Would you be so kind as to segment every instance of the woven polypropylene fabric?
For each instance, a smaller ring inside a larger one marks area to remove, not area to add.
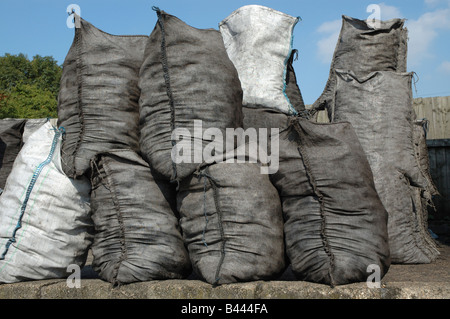
[[[407,62],[407,39],[408,33],[404,26],[405,19],[394,19],[386,21],[378,21],[379,25],[377,26],[372,25],[366,21],[353,18],[346,16],[342,16],[342,26],[331,64],[329,77],[322,95],[314,102],[312,108],[324,107],[329,109],[333,105],[334,93],[336,82],[335,69],[350,70],[359,76],[365,76],[370,73],[376,71],[387,71],[406,72]]]
[[[285,257],[283,237],[283,223],[279,196],[277,191],[271,183],[269,177],[261,174],[259,163],[232,163],[218,162],[211,165],[203,167],[193,176],[181,182],[179,191],[177,195],[178,209],[181,215],[180,223],[183,231],[185,244],[188,248],[194,271],[203,280],[214,285],[262,280],[274,280],[285,270]]]
[[[387,214],[376,192],[371,171],[363,150],[353,129],[349,123],[323,124],[313,123],[308,120],[293,118],[288,129],[281,132],[279,137],[280,149],[279,171],[272,176],[272,181],[279,191],[283,209],[286,250],[294,272],[299,279],[333,286],[366,281],[368,276],[367,269],[371,264],[379,267],[381,277],[386,273],[390,265],[390,261],[387,228]]]
[[[5,191],[0,198],[0,253],[4,259],[0,261],[0,283],[11,283],[29,280],[39,280],[59,278],[68,278],[68,267],[75,265],[81,268],[84,264],[93,238],[93,226],[90,214],[90,205],[89,200],[90,184],[88,179],[73,180],[66,176],[62,170],[60,152],[62,133],[48,122],[31,134],[19,153],[7,182]]]
[[[139,151],[139,103],[140,92],[138,85],[139,72],[142,62],[147,36],[121,36],[111,35],[100,30],[84,20],[80,18],[80,28],[76,28],[74,41],[64,61],[58,108],[58,125],[65,128],[66,134],[62,147],[62,154],[63,168],[67,175],[76,178],[83,175],[90,167],[90,159],[100,152],[123,148]]]
[[[248,5],[238,9],[220,22],[219,27],[222,34],[227,52],[237,69],[243,90],[243,105],[249,107],[253,106],[274,109],[287,114],[296,114],[295,106],[302,108],[298,92],[294,92],[297,96],[293,95],[287,96],[296,89],[294,83],[287,83],[287,74],[293,70],[288,67],[292,54],[292,47],[294,28],[300,19],[261,5]]]
[[[138,154],[130,150],[119,150],[97,155],[92,161],[92,192],[91,196],[92,216],[96,230],[92,251],[94,256],[93,267],[102,279],[117,285],[154,280],[175,279],[181,279],[187,277],[190,273],[190,264],[188,255],[184,245],[175,211],[176,202],[174,185],[154,177],[148,165]]]
[[[332,121],[347,121],[351,123],[366,154],[372,170],[377,191],[389,215],[389,222],[388,226],[390,250],[393,263],[428,263],[436,259],[438,253],[435,246],[430,243],[423,219],[417,217],[423,211],[414,202],[414,195],[411,191],[411,186],[429,190],[429,182],[417,154],[414,135],[414,123],[416,116],[413,109],[412,88],[412,73],[400,73],[389,71],[374,72],[364,76],[358,76],[354,73],[340,70],[336,70],[337,78],[334,107],[332,109]]]
[[[225,135],[225,130],[242,126],[242,91],[237,71],[227,55],[220,32],[213,29],[199,29],[191,27],[176,17],[158,10],[158,23],[149,38],[145,51],[145,59],[141,69],[139,85],[142,92],[140,106],[141,128],[141,154],[153,169],[168,180],[179,181],[192,174],[202,161],[196,162],[194,158],[179,164],[172,156],[172,151],[177,144],[172,135],[178,128],[179,140],[190,143],[192,155],[199,153],[212,141],[203,137],[203,133],[209,128],[217,128]],[[194,133],[194,120],[202,121],[201,137]],[[223,150],[217,149],[218,153],[225,152],[225,145]]]

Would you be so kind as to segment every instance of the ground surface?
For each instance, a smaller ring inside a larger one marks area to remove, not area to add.
[[[296,281],[289,269],[276,281],[264,282],[263,281],[219,286],[215,287],[198,280],[193,276],[185,280],[174,280],[137,283],[114,288],[110,284],[99,279],[91,267],[92,255],[88,259],[88,263],[82,271],[81,289],[69,288],[65,279],[37,281],[5,285],[0,285],[0,299],[157,299],[306,299],[450,299],[450,248],[448,222],[436,221],[430,224],[430,228],[439,236],[437,241],[440,253],[439,257],[434,263],[425,265],[392,265],[384,278],[380,289],[369,289],[365,283],[360,283],[333,288],[323,285]]]

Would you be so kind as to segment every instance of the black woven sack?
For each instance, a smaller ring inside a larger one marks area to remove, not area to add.
[[[336,82],[335,69],[351,70],[359,76],[364,76],[375,71],[384,71],[407,72],[407,47],[408,31],[404,26],[405,20],[401,19],[394,19],[386,21],[378,21],[379,25],[377,26],[371,24],[367,21],[349,17],[344,15],[342,18],[342,26],[331,64],[329,76],[327,83],[322,94],[314,103],[312,109],[323,108],[329,109],[333,105],[334,93]]]
[[[62,157],[63,169],[68,176],[74,178],[84,175],[90,167],[90,161],[96,154],[114,149],[131,149],[139,152],[139,103],[140,92],[138,85],[139,72],[143,58],[144,49],[148,36],[118,36],[105,33],[81,18],[77,17],[80,21],[80,28],[76,28],[74,40],[64,62],[59,96],[58,111],[58,127],[64,127],[66,133],[62,146]]]
[[[412,88],[412,73],[401,73],[389,71],[374,72],[364,76],[358,76],[352,72],[336,70],[337,78],[335,96],[335,103],[332,109],[332,121],[347,121],[352,124],[369,162],[373,173],[376,188],[382,202],[389,214],[388,231],[392,262],[404,264],[429,263],[435,260],[438,255],[435,245],[431,241],[423,219],[421,206],[414,203],[415,193],[411,187],[430,190],[430,178],[425,167],[426,163],[421,164],[418,154],[419,148],[416,144],[415,122],[416,118],[413,107]]]
[[[145,51],[145,59],[141,69],[139,85],[142,92],[140,104],[141,139],[141,151],[144,158],[155,171],[171,181],[179,181],[193,173],[202,160],[196,162],[193,157],[181,163],[175,158],[179,153],[174,151],[181,140],[192,145],[191,154],[202,153],[203,149],[212,141],[203,137],[203,132],[209,128],[221,129],[224,137],[226,128],[242,127],[242,91],[237,71],[227,55],[220,32],[213,29],[197,29],[189,26],[179,19],[156,8],[158,21],[149,38]],[[202,123],[201,136],[195,135],[194,126],[196,119]],[[174,133],[179,134],[179,140],[175,140]],[[225,153],[225,146],[222,153]]]
[[[92,218],[96,229],[92,250],[94,258],[92,266],[99,274],[102,279],[117,285],[154,280],[179,279],[187,277],[191,271],[189,257],[184,246],[175,209],[176,202],[175,191],[172,185],[160,180],[153,175],[147,163],[133,151],[125,150],[119,150],[97,155],[92,161],[92,191],[91,198]]]
[[[260,164],[247,162],[245,163],[234,163],[216,162],[210,165],[203,165],[191,176],[180,183],[180,189],[177,196],[178,208],[181,215],[180,222],[194,271],[203,280],[214,285],[262,280],[274,280],[285,270],[285,255],[283,237],[283,223],[279,196],[277,191],[271,183],[268,176],[260,173]]]
[[[328,284],[334,286],[366,281],[369,275],[368,266],[379,266],[381,279],[390,267],[390,259],[387,229],[387,214],[376,192],[370,167],[351,125],[347,123],[327,124],[318,124],[305,119],[291,118],[289,127],[280,133],[280,171],[272,176],[272,181],[279,191],[283,209],[286,250],[294,273],[298,279],[318,283]]]

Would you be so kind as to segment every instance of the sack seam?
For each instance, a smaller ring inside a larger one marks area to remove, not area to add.
[[[302,135],[301,130],[299,123],[297,119],[293,118],[291,121],[291,125],[292,125],[299,136],[299,138],[297,141],[298,147],[298,151],[302,159],[309,182],[313,190],[315,196],[320,205],[319,211],[321,220],[321,226],[320,235],[322,240],[323,248],[328,257],[328,274],[331,288],[336,286],[333,274],[335,266],[334,261],[334,255],[331,248],[326,232],[326,226],[327,224],[324,209],[324,196],[319,189],[316,181],[311,169],[309,158],[305,149],[300,139],[301,135]]]
[[[80,29],[76,29],[75,42],[77,59],[76,57],[77,86],[78,84],[77,93],[77,101],[78,115],[80,126],[80,130],[76,144],[74,150],[72,154],[73,158],[72,168],[73,172],[72,171],[71,177],[75,178],[78,174],[77,173],[76,162],[77,154],[81,146],[82,141],[84,138],[85,131],[84,122],[84,115],[82,102],[83,86],[83,81],[82,72],[83,64],[81,55],[82,47],[82,32]]]
[[[165,28],[162,16],[164,15],[166,16],[165,12],[157,10],[158,24],[161,31],[161,50],[160,55],[161,63],[164,75],[164,79],[166,88],[166,93],[169,99],[169,106],[171,114],[171,118],[170,122],[171,128],[171,134],[175,129],[175,120],[176,116],[175,107],[175,103],[171,86],[170,74],[169,69],[167,57],[166,36],[165,32]],[[171,181],[178,181],[177,170],[177,164],[171,158],[172,166],[172,176]],[[172,147],[176,146],[175,140],[172,140]]]
[[[208,166],[202,172],[198,173],[198,177],[202,177],[207,179],[211,188],[213,192],[213,197],[217,216],[218,222],[218,227],[219,229],[221,246],[220,251],[220,259],[217,266],[213,286],[218,286],[220,279],[220,273],[224,262],[226,241],[223,227],[222,214],[219,197],[219,190],[218,192],[219,187],[214,179],[210,174]],[[204,193],[206,190],[204,187]]]
[[[112,282],[113,286],[120,286],[121,283],[118,280],[119,271],[122,264],[128,257],[128,253],[126,243],[125,229],[122,211],[119,201],[117,197],[117,193],[116,188],[114,182],[111,178],[111,172],[109,166],[110,161],[104,157],[102,157],[103,164],[103,168],[105,172],[107,182],[109,185],[111,197],[116,213],[117,220],[119,225],[119,238],[121,250],[120,256],[118,260],[114,266],[113,273],[113,278]]]

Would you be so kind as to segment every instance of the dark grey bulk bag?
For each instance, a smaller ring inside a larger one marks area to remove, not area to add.
[[[218,128],[225,134],[226,128],[242,127],[242,91],[237,71],[227,55],[220,32],[213,29],[196,29],[186,24],[176,17],[154,8],[157,12],[158,22],[150,36],[145,51],[145,59],[140,72],[139,84],[142,94],[140,102],[141,142],[141,153],[152,169],[171,181],[179,181],[193,173],[198,165],[203,163],[192,158],[181,163],[177,158],[178,152],[171,153],[179,146],[178,142],[190,143],[192,148],[192,156],[212,141],[202,136],[208,128]],[[194,133],[194,120],[202,121],[201,137]],[[173,134],[179,134],[179,139],[174,138]]]
[[[138,84],[139,70],[142,64],[144,49],[148,36],[118,36],[105,33],[84,20],[80,18],[80,28],[76,28],[74,41],[64,61],[58,105],[58,126],[65,127],[66,133],[62,148],[62,158],[64,171],[70,176],[75,178],[84,174],[89,168],[90,159],[98,153],[115,149],[128,149],[139,150],[139,107],[138,103],[140,95]]]
[[[406,72],[407,31],[404,27],[405,20],[401,19],[394,19],[386,21],[379,21],[379,27],[373,26],[366,21],[353,18],[344,15],[342,18],[342,26],[331,64],[329,78],[322,94],[313,104],[312,108],[330,108],[333,102],[336,80],[335,69],[351,70],[359,76],[363,76],[375,71],[387,71]]]
[[[258,129],[263,128],[268,129],[269,134],[271,128],[277,128],[280,130],[286,129],[289,125],[290,116],[278,111],[264,108],[259,108],[243,107],[244,121],[244,129],[246,130],[252,128]]]
[[[191,269],[188,255],[184,246],[177,218],[173,209],[176,204],[175,190],[172,185],[155,178],[147,164],[138,154],[130,150],[115,150],[110,152],[98,154],[92,161],[92,189],[91,198],[92,218],[96,229],[92,251],[94,259],[92,265],[102,279],[117,285],[154,280],[173,279],[179,279],[189,276]]]
[[[0,195],[4,188],[8,177],[12,169],[14,162],[22,147],[22,137],[24,130],[26,120],[22,119],[4,119],[0,121]]]
[[[389,222],[388,226],[390,250],[393,263],[429,263],[436,259],[437,251],[428,244],[427,232],[420,231],[424,226],[418,218],[410,186],[427,189],[429,182],[424,175],[416,155],[416,148],[414,142],[414,121],[416,116],[413,109],[412,91],[411,87],[412,73],[382,72],[374,72],[362,77],[357,77],[354,73],[336,70],[337,78],[335,98],[335,104],[332,110],[332,121],[349,121],[353,126],[365,152],[373,172],[375,185],[380,198],[389,214]]]
[[[369,275],[367,268],[372,265],[379,267],[381,277],[385,275],[390,265],[390,261],[387,228],[387,214],[376,192],[370,167],[353,129],[349,123],[321,124],[298,118],[291,118],[289,127],[280,133],[279,140],[280,159],[278,172],[270,176],[279,192],[283,209],[286,250],[293,272],[299,280],[325,284],[334,286],[366,281]]]
[[[195,273],[203,280],[214,285],[262,280],[268,280],[276,278],[285,270],[285,257],[283,237],[283,223],[279,195],[271,183],[268,175],[261,174],[260,165],[248,161],[244,163],[231,163],[219,162],[203,166],[193,175],[181,182],[179,191],[177,195],[178,209],[181,215],[180,223],[183,231],[184,241],[188,248],[191,261]]]

